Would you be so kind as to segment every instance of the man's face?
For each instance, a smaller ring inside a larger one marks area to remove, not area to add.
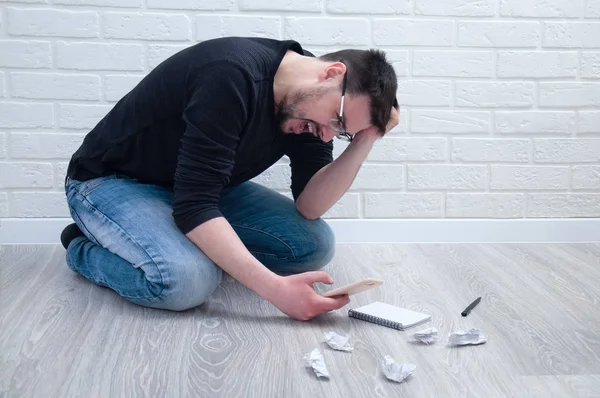
[[[325,87],[321,86],[296,92],[283,100],[279,105],[277,119],[283,132],[295,134],[309,133],[327,143],[340,133],[331,126],[331,119],[337,119],[340,110],[341,98],[341,92],[339,88],[329,86]],[[370,121],[369,101],[367,96],[352,97],[346,94],[344,101],[343,119],[347,131],[351,136],[371,126]]]

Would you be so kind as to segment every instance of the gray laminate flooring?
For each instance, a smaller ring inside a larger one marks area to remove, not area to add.
[[[339,286],[368,276],[385,279],[384,287],[356,295],[347,307],[308,322],[295,322],[230,278],[226,278],[211,300],[198,308],[178,314],[131,305],[109,290],[94,286],[67,268],[61,246],[0,246],[0,397],[501,397],[600,397],[600,244],[387,244],[383,245],[339,245],[335,260],[326,268]],[[435,326],[440,332],[440,341],[429,346],[412,343],[409,335],[421,327],[402,332],[347,317],[347,310],[377,300],[432,314],[432,321],[422,327]],[[456,348],[446,346],[448,332],[469,327],[479,327],[489,339],[485,345]],[[392,383],[383,376],[381,362],[384,355],[417,365],[415,372],[402,384]],[[318,379],[303,363],[303,354],[320,347],[332,377],[329,381]],[[323,342],[323,333],[329,331],[350,335],[355,348],[351,353],[330,350]],[[484,299],[468,318],[461,317],[460,311],[478,295]]]

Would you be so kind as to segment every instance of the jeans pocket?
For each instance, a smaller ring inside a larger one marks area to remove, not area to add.
[[[104,183],[108,181],[116,179],[120,177],[116,174],[110,175],[96,178],[80,183],[77,190],[84,198],[90,194]]]

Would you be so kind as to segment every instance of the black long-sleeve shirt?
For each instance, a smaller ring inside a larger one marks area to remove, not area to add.
[[[207,220],[220,216],[219,199],[222,188],[254,178],[286,155],[290,158],[292,194],[296,200],[312,176],[320,169],[332,161],[332,142],[326,143],[308,134],[284,134],[275,120],[273,86],[274,76],[287,49],[306,55],[313,56],[293,40],[282,41],[260,38],[235,38],[215,39],[196,44],[172,56],[159,65],[116,104],[85,138],[81,146],[72,157],[67,174],[73,179],[82,181],[114,173],[127,175],[142,182],[174,187],[173,214],[176,224],[185,234]]]

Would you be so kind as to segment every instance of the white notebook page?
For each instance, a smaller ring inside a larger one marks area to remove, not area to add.
[[[397,322],[406,327],[428,320],[431,316],[430,315],[417,312],[380,302],[376,302],[354,309],[355,311],[371,315],[377,317]]]

